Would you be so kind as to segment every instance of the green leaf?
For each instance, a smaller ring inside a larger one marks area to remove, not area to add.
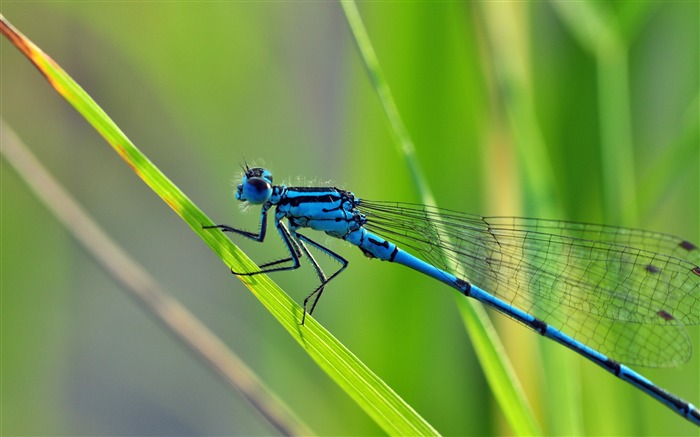
[[[307,316],[305,326],[299,326],[303,309],[265,275],[242,277],[244,283],[309,355],[352,399],[390,435],[438,435],[436,431],[391,389],[335,338],[312,318]],[[226,265],[237,271],[254,271],[257,266],[221,232],[203,229],[203,225],[213,225],[212,221],[129,140],[107,115],[67,73],[41,50],[14,28],[0,15],[0,30],[11,42],[29,58],[55,89],[97,130],[145,183],[157,194],[204,240]]]

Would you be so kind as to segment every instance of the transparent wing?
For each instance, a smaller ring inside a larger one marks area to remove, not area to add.
[[[655,367],[676,365],[689,360],[693,347],[683,325],[700,323],[700,251],[695,245],[671,235],[627,228],[562,221],[506,217],[484,217],[420,205],[391,202],[362,201],[358,209],[368,218],[367,228],[431,263],[469,281],[507,302],[545,321],[583,343],[621,362]]]

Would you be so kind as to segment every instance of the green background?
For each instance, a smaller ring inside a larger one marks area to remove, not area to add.
[[[359,3],[359,10],[440,206],[482,214],[529,215],[634,226],[678,234],[700,242],[700,139],[698,135],[699,5],[693,2],[595,4],[607,27],[595,30],[593,18],[578,13],[570,23],[551,3]],[[242,213],[231,197],[243,159],[271,168],[278,183],[337,185],[369,199],[419,200],[402,156],[396,147],[339,5],[331,2],[102,3],[78,2],[2,2],[2,14],[71,74],[146,154],[215,221],[256,228],[257,212]],[[240,397],[158,326],[79,248],[3,160],[2,169],[2,435],[266,435],[274,430]],[[2,117],[97,221],[172,293],[222,338],[315,432],[325,435],[369,435],[382,431],[330,381],[216,257],[133,173],[6,40],[2,39]],[[366,261],[358,249],[320,238],[351,262],[349,270],[329,287],[314,316],[442,433],[456,435],[504,434],[509,432],[482,376],[449,289],[402,267]],[[565,350],[566,373],[556,370],[561,348],[500,316],[493,317],[542,428],[555,435],[566,431],[567,406],[558,401],[563,381],[578,394],[582,431],[591,435],[697,435],[697,430],[655,401]],[[700,403],[699,332],[690,328],[697,353],[680,369],[638,369],[652,380],[692,402]],[[314,272],[306,265],[298,272],[273,277],[299,301],[315,286]],[[586,49],[577,31],[584,27],[600,38],[612,31],[623,44],[609,58]],[[624,114],[604,112],[606,98],[629,109],[630,148],[603,140],[607,128],[625,124]],[[628,101],[619,98],[620,87],[600,91],[612,74],[600,66],[601,57],[619,66],[621,53],[626,55]],[[265,245],[239,242],[254,259],[263,262],[282,256],[283,246],[275,236]],[[529,86],[508,78],[511,66],[520,66]],[[628,160],[610,161],[618,153]]]

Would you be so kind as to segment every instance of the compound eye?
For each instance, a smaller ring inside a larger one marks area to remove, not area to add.
[[[272,194],[272,186],[265,180],[258,177],[248,178],[243,187],[243,192],[241,196],[241,200],[246,200],[252,204],[262,204],[268,201]]]
[[[259,167],[249,168],[245,175],[251,178],[256,177],[261,178],[265,180],[272,185],[273,181],[272,173],[266,169]]]
[[[264,179],[270,183],[271,185],[273,182],[273,178],[272,173],[267,170],[263,170],[262,177]]]

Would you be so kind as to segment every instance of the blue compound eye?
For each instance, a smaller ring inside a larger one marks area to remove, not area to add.
[[[245,178],[261,178],[271,184],[273,183],[273,178],[271,172],[261,167],[253,167],[255,168],[250,168],[246,170]]]
[[[252,204],[262,204],[268,201],[272,194],[272,188],[269,182],[264,179],[258,177],[254,177],[246,180],[242,188],[242,192],[240,196],[240,200],[246,200]]]
[[[270,171],[269,171],[265,169],[260,169],[261,171],[260,177],[262,178],[271,184],[273,183],[273,177]]]

